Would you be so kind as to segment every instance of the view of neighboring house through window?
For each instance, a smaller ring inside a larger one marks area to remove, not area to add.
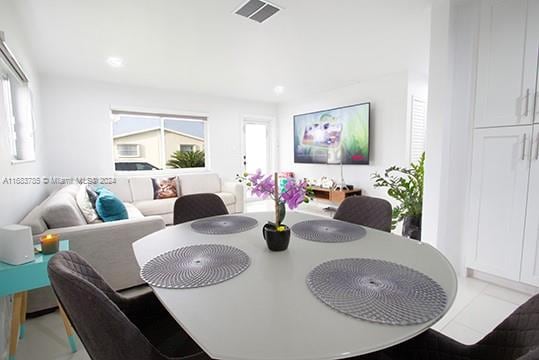
[[[205,167],[205,130],[206,122],[204,118],[177,117],[154,114],[122,113],[113,111],[113,136],[115,169],[119,171],[134,171],[179,168],[198,168]]]

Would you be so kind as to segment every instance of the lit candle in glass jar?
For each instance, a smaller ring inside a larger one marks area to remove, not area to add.
[[[43,254],[51,254],[55,253],[59,251],[59,235],[57,234],[48,234],[40,237],[41,248]]]

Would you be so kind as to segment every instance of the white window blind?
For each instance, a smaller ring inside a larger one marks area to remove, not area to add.
[[[12,160],[17,161],[28,161],[35,160],[34,125],[32,113],[32,104],[31,93],[28,84],[28,79],[13,55],[7,46],[2,32],[0,32],[0,80],[1,84],[0,101],[2,102],[3,114],[7,119]]]
[[[16,157],[16,142],[15,121],[13,109],[13,103],[11,93],[11,84],[9,79],[6,74],[0,73],[1,89],[0,87],[1,93],[0,95],[2,100],[3,113],[6,117],[8,127],[10,147],[12,157]]]
[[[416,97],[412,97],[411,106],[411,114],[410,159],[411,162],[416,162],[421,156],[425,149],[426,125],[426,102],[422,99]]]

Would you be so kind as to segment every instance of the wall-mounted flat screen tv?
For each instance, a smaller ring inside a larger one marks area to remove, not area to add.
[[[343,164],[369,164],[369,140],[370,118],[370,102],[342,107],[294,116],[294,163]]]

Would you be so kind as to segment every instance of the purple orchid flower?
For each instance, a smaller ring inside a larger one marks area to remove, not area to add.
[[[282,202],[286,204],[292,210],[296,209],[298,206],[304,202],[306,191],[306,185],[305,181],[297,182],[291,179],[286,182],[285,188],[282,194],[281,193],[281,198]]]
[[[260,180],[265,176],[261,174],[261,169],[257,169],[255,174],[251,174],[251,175],[249,178],[249,179],[253,185],[257,185]]]
[[[255,178],[257,182],[253,182],[253,185],[251,191],[252,194],[262,198],[262,199],[266,199],[269,196],[273,194],[274,188],[274,183],[273,179],[271,175],[266,176],[263,180],[258,182],[259,179],[254,177],[257,175],[254,175],[250,178]]]
[[[246,174],[242,176],[237,175],[240,181],[245,181],[250,189],[252,194],[263,199],[270,197],[280,204],[287,205],[289,209],[293,210],[299,207],[306,199],[308,185],[306,181],[298,181],[293,178],[287,178],[282,187],[277,199],[275,199],[275,185],[274,174],[266,175],[262,174],[261,170],[259,169],[253,174]]]

